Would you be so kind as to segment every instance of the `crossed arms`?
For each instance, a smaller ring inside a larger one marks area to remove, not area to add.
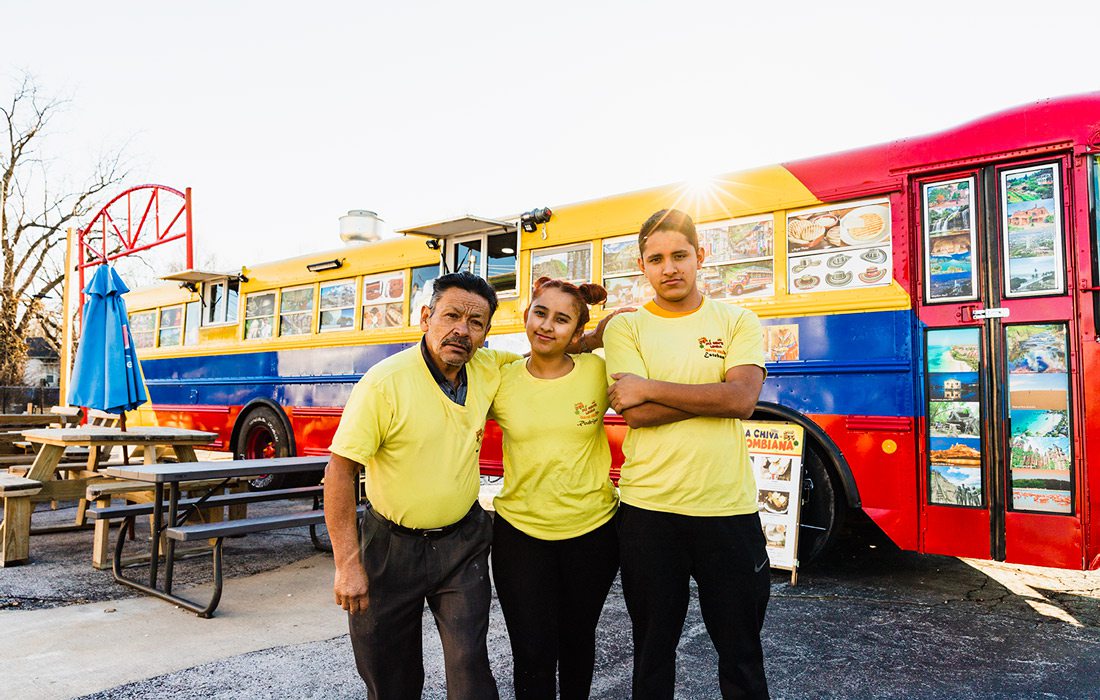
[[[721,382],[702,384],[684,384],[648,379],[629,373],[616,373],[610,376],[615,380],[608,388],[610,404],[625,420],[629,427],[634,428],[657,426],[701,416],[732,418],[747,418],[752,415],[764,382],[764,370],[754,365],[740,365],[729,368]]]

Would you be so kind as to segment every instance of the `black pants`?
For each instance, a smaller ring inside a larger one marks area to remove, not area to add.
[[[560,685],[560,697],[564,700],[587,699],[590,693],[595,657],[595,632],[602,609],[618,568],[618,549],[614,519],[593,531],[575,538],[551,541],[534,538],[515,528],[498,514],[495,518],[492,564],[494,580],[511,642],[514,665],[514,687],[517,700],[555,699],[555,674]]]
[[[443,647],[448,699],[453,700],[497,700],[497,688],[489,667],[486,641],[491,591],[487,561],[492,533],[490,517],[476,504],[459,528],[442,537],[432,538],[395,532],[370,514],[363,518],[360,543],[362,563],[368,578],[369,605],[365,612],[349,615],[350,635],[358,671],[365,682],[370,700],[420,700],[423,691],[422,620],[425,600],[434,614]]]
[[[674,698],[676,649],[682,632],[689,601],[689,577],[697,582],[701,615],[718,655],[719,686],[723,698],[768,698],[760,634],[770,593],[770,571],[758,514],[717,517],[695,517],[647,510],[622,504],[618,515],[624,597],[632,622],[634,649],[633,700]]]

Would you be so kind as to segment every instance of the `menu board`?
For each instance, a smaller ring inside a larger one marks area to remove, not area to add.
[[[795,571],[797,567],[797,550],[804,442],[804,429],[798,424],[783,422],[741,421],[756,481],[758,509],[764,534],[771,567]]]
[[[928,499],[930,504],[973,507],[981,507],[984,503],[982,464],[980,357],[980,331],[977,327],[928,330],[926,355],[928,390],[927,418],[929,435],[928,466]]]
[[[1069,378],[1067,360],[1067,330],[1065,324],[1037,324],[1033,325],[1010,325],[1005,328],[1009,377],[1008,388],[1010,411],[1010,477],[1013,509],[1069,514],[1073,505],[1072,453]]]
[[[892,278],[891,213],[888,199],[878,199],[852,202],[790,213],[787,218],[788,277],[792,293],[826,291],[890,285]]]

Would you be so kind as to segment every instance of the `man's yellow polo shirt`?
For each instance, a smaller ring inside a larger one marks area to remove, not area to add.
[[[421,529],[446,526],[462,518],[479,496],[479,455],[487,411],[499,387],[501,366],[520,357],[514,353],[478,349],[466,366],[468,386],[465,406],[456,404],[445,395],[431,375],[418,344],[375,364],[353,388],[329,451],[366,466],[367,497],[378,514],[402,526]]]
[[[501,426],[503,434],[504,477],[502,491],[493,501],[497,515],[527,535],[544,540],[560,540],[586,534],[610,520],[617,509],[617,501],[609,476],[611,456],[602,418],[609,405],[603,358],[589,354],[573,355],[574,367],[567,375],[552,379],[542,379],[530,375],[525,358],[503,367],[501,386],[489,415]]]
[[[619,483],[621,502],[651,510],[695,516],[724,516],[757,512],[756,489],[740,420],[727,418],[697,417],[670,424],[629,430],[624,443],[625,460]],[[751,311],[705,299],[699,308],[686,314],[672,314],[650,302],[637,312],[618,315],[608,325],[604,337],[608,382],[612,373],[632,373],[645,378],[684,384],[720,383],[729,369],[743,364],[764,367],[763,339],[760,321]]]

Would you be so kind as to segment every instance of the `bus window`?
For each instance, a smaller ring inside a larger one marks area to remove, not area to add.
[[[410,311],[410,326],[418,326],[420,322],[421,308],[427,305],[430,299],[432,291],[432,281],[439,276],[439,265],[431,265],[411,269]]]
[[[130,327],[130,333],[135,347],[140,348],[150,348],[154,346],[156,315],[157,313],[153,310],[132,313],[129,317]]]
[[[227,281],[226,306],[225,323],[236,323],[238,319],[239,291],[240,279],[233,278]]]
[[[184,345],[193,345],[198,344],[199,339],[198,334],[200,322],[202,315],[201,306],[201,302],[197,301],[187,302],[185,309]]]
[[[160,309],[160,320],[158,338],[158,346],[163,347],[180,345],[182,340],[183,310],[183,305],[178,306],[168,307]]]
[[[363,295],[362,328],[367,329],[395,327],[403,325],[403,316],[405,278],[404,271],[365,277],[363,281]]]
[[[281,294],[279,335],[283,336],[309,334],[312,330],[313,304],[314,287],[310,286],[283,290]]]
[[[202,320],[203,325],[230,323],[236,322],[238,317],[239,279],[234,277],[214,282],[209,282],[205,285],[204,294],[205,313]]]
[[[450,259],[452,272],[466,271],[486,279],[497,293],[514,293],[517,288],[517,247],[518,235],[515,231],[491,235],[479,234],[464,238],[455,239],[452,245]]]
[[[518,233],[514,231],[488,236],[486,262],[486,269],[484,277],[497,293],[513,293],[517,291],[517,257]]]
[[[319,332],[338,330],[353,330],[355,319],[355,280],[342,280],[336,282],[324,283],[320,285],[319,302],[320,315]]]
[[[559,279],[564,279],[577,285],[592,282],[592,246],[589,242],[585,244],[532,251],[531,258],[531,283],[544,276]]]
[[[1093,215],[1091,224],[1092,228],[1093,250],[1093,286],[1100,286],[1100,156],[1096,156],[1090,166],[1092,178],[1091,192],[1092,196],[1092,209]],[[1100,294],[1092,293],[1094,308],[1094,321],[1096,334],[1100,336]]]
[[[602,241],[603,264],[602,269],[602,282],[607,291],[608,297],[605,303],[605,310],[626,306],[642,306],[656,294],[638,267],[638,261],[640,256],[636,235],[631,235]]]
[[[245,310],[244,333],[245,339],[260,339],[272,337],[274,321],[275,291],[263,292],[246,295]]]
[[[705,251],[704,264],[699,276],[701,291],[712,299],[770,296],[775,295],[773,262],[774,250],[774,217],[769,216],[757,217],[700,225],[698,232],[699,244]]]

